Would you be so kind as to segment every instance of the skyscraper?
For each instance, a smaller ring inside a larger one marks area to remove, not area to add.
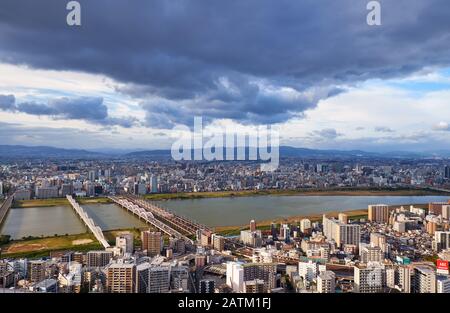
[[[376,205],[369,205],[368,208],[368,217],[369,221],[381,223],[387,223],[389,219],[389,209],[388,205],[382,204],[378,204]]]
[[[136,266],[132,263],[128,263],[118,262],[109,264],[106,270],[107,274],[106,281],[106,288],[108,293],[131,293],[135,292],[136,274]]]
[[[144,231],[141,233],[142,249],[142,250],[146,250],[148,256],[153,257],[160,254],[162,250],[162,236],[161,232]]]
[[[359,246],[360,240],[360,226],[357,224],[345,224],[333,218],[329,218],[323,215],[323,230],[324,234],[328,240],[334,240],[340,248],[344,245],[352,245]]]
[[[123,233],[116,237],[116,247],[120,248],[122,253],[133,253],[134,249],[134,237],[132,233]]]
[[[360,293],[379,293],[383,291],[384,286],[385,268],[381,264],[377,263],[371,263],[366,266],[360,265],[354,267],[354,276],[355,292]]]
[[[34,283],[38,283],[42,281],[46,278],[46,271],[47,263],[44,261],[38,260],[34,260],[36,261],[32,261],[28,262],[28,267],[27,272],[28,276],[28,280]]]
[[[438,252],[442,251],[443,250],[450,249],[450,231],[436,231],[434,234],[433,249]]]
[[[214,293],[215,289],[215,284],[214,280],[202,279],[204,280],[200,280],[199,285],[199,292],[202,293]]]
[[[336,277],[334,272],[330,271],[324,271],[319,274],[317,278],[317,289],[318,293],[335,293],[335,283]]]
[[[250,222],[250,231],[252,232],[256,231],[256,224],[255,220],[252,219]]]
[[[418,265],[414,267],[412,279],[412,293],[436,293],[436,274],[434,269],[430,267],[423,265]]]
[[[149,272],[151,267],[150,263],[146,262],[139,264],[136,267],[136,284],[135,282],[136,293],[148,293],[149,291]]]
[[[103,267],[107,265],[110,261],[113,255],[113,253],[109,251],[106,251],[100,250],[98,251],[89,251],[87,254],[87,267]]]
[[[449,179],[450,179],[450,167],[449,165],[445,165],[447,166],[444,166],[444,178]]]
[[[152,293],[165,293],[169,291],[170,285],[170,271],[169,267],[161,266],[157,266],[159,267],[154,267],[150,268],[149,273],[149,292]]]

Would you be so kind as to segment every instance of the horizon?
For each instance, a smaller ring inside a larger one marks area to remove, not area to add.
[[[15,144],[0,144],[0,147],[12,147],[35,148],[46,148],[64,150],[69,150],[82,151],[106,154],[127,154],[137,152],[142,152],[165,151],[170,152],[171,148],[170,147],[164,148],[144,149],[146,148],[112,148],[104,147],[90,148],[68,147],[63,147],[44,145]],[[450,157],[450,149],[428,150],[421,151],[415,150],[402,150],[376,151],[356,149],[317,149],[304,147],[300,147],[281,145],[278,147],[281,149],[289,148],[301,150],[319,151],[358,152],[384,155],[390,153],[420,154],[434,154],[438,156],[439,152],[445,154],[444,157]],[[243,146],[242,148],[248,149],[250,146]],[[188,150],[197,150],[195,149],[185,149]],[[240,147],[234,147],[235,150]],[[280,158],[284,156],[280,154]],[[221,148],[225,150],[225,147]]]

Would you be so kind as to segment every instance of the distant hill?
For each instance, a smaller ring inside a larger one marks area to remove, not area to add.
[[[291,157],[314,158],[369,158],[373,157],[384,158],[419,158],[436,156],[435,154],[429,153],[420,153],[400,151],[398,152],[385,152],[387,153],[370,152],[359,150],[325,150],[301,148],[286,146],[280,146],[280,157]],[[147,151],[142,151],[134,152],[123,155],[124,157],[137,158],[146,158],[167,157],[171,156],[171,150],[149,150]],[[450,156],[450,152],[446,154],[440,154],[443,156]],[[248,148],[246,148],[246,155],[248,155]],[[237,149],[235,147],[235,154]]]
[[[157,160],[171,158],[171,150],[147,150],[130,152],[126,149],[121,150],[107,149],[92,151],[77,149],[66,149],[47,146],[0,145],[0,159],[22,158],[58,158],[62,159],[113,158],[148,159]],[[433,152],[426,152],[420,153],[403,151],[385,152],[370,152],[359,150],[324,150],[292,147],[288,146],[280,146],[280,157],[317,158],[413,158],[450,157],[450,151],[444,150]],[[246,148],[246,155],[248,155],[248,148]]]
[[[105,155],[100,153],[77,149],[65,149],[46,146],[33,146],[11,145],[0,145],[0,158],[61,158],[65,159],[84,158],[94,158],[105,157]]]

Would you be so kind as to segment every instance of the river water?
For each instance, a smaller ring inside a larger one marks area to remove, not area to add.
[[[52,207],[11,208],[4,223],[0,228],[0,234],[8,234],[14,239],[20,239],[27,236],[47,236],[82,233],[86,231],[86,227],[70,206],[54,206]],[[115,204],[91,204],[83,206],[87,213],[102,230],[108,230],[138,227],[145,227],[146,224]]]
[[[343,211],[355,209],[367,209],[368,204],[376,204],[380,203],[390,205],[413,204],[425,203],[437,201],[446,201],[450,199],[448,196],[254,196],[252,197],[216,198],[210,198],[186,200],[170,200],[161,202],[162,206],[170,209],[177,213],[191,218],[211,227],[220,226],[243,225],[252,219],[259,220],[267,220],[287,217],[291,216],[315,214],[333,211]]]
[[[173,200],[158,202],[162,206],[209,226],[225,226],[246,224],[250,219],[261,220],[267,220],[299,215],[306,215],[332,211],[342,211],[356,209],[365,209],[370,204],[382,203],[391,205],[427,203],[437,201],[446,201],[450,198],[446,196],[255,196],[253,197],[218,198],[211,198],[187,200]],[[9,212],[4,223],[0,228],[0,234],[9,234],[15,239],[19,239],[25,236],[46,236],[83,233],[87,230],[70,206],[55,206],[53,207],[19,208],[12,208]],[[92,204],[83,206],[89,215],[104,230],[108,230],[137,227],[145,227],[146,224],[115,204]]]

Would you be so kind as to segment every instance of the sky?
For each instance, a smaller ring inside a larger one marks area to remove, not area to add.
[[[306,148],[378,151],[447,151],[450,143],[450,7],[447,0],[380,0],[382,26],[370,26],[366,24],[367,0],[276,0],[190,0],[80,1],[82,26],[72,28],[66,24],[66,0],[1,0],[0,5],[0,144],[45,145],[66,148],[101,149],[167,149],[177,137],[174,127],[181,125],[191,126],[195,116],[202,116],[206,129],[213,132],[226,126],[244,130],[268,124],[280,131],[280,144]]]

